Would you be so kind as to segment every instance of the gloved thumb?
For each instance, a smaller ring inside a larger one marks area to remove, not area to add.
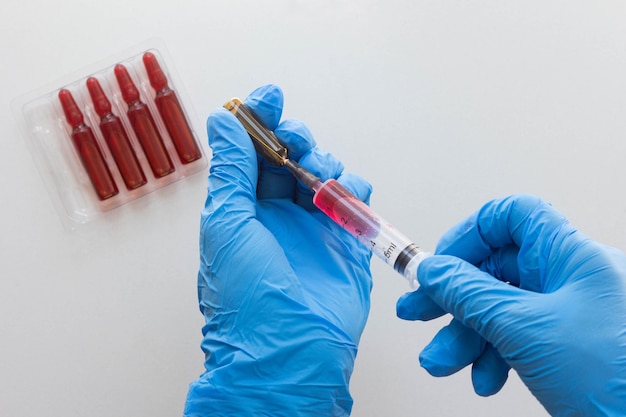
[[[224,109],[219,109],[211,114],[207,122],[207,129],[209,144],[212,150],[212,156],[209,179],[209,195],[206,202],[206,212],[211,213],[219,212],[230,215],[231,220],[244,220],[254,216],[254,207],[258,177],[257,155],[253,144],[243,126],[231,113]],[[262,123],[271,129],[276,128],[282,113],[283,98],[282,91],[276,85],[265,85],[254,90],[245,100],[250,109],[261,119]]]
[[[224,109],[219,109],[211,114],[207,122],[209,144],[212,150],[212,156],[209,179],[209,193],[206,202],[205,214],[217,214],[228,215],[231,220],[244,219],[254,216],[254,204],[256,200],[256,187],[258,175],[256,151],[247,133],[234,115]]]
[[[491,343],[505,356],[507,352],[501,350],[506,348],[511,338],[518,336],[520,331],[528,320],[528,311],[523,310],[531,308],[532,304],[519,299],[532,296],[535,294],[517,288],[499,280],[462,259],[450,256],[436,255],[425,259],[418,267],[418,279],[421,289],[436,303],[444,310],[450,313],[463,324],[473,329],[485,339]]]

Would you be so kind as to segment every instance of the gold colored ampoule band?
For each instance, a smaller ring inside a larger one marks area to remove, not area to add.
[[[283,166],[288,158],[288,151],[286,147],[281,144],[273,133],[261,124],[251,110],[238,98],[233,98],[225,103],[223,107],[232,113],[238,119],[250,136],[254,144],[256,150],[269,162],[275,165]]]

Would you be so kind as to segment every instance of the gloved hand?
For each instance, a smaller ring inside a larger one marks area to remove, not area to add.
[[[582,235],[558,212],[540,199],[529,196],[514,196],[488,203],[479,211],[444,235],[434,256],[423,261],[418,268],[419,289],[402,297],[397,304],[398,317],[410,320],[429,320],[448,312],[454,316],[452,323],[440,331],[420,355],[421,364],[433,375],[442,376],[451,374],[471,363],[474,386],[477,393],[487,395],[497,392],[505,382],[509,366],[516,370],[523,381],[550,414],[557,416],[622,416],[626,414],[626,256],[618,250],[601,245]]]
[[[300,415],[341,416],[350,414],[352,402],[348,387],[359,340],[368,315],[372,282],[369,268],[370,252],[313,206],[311,193],[297,183],[286,169],[269,165],[259,158],[247,133],[234,116],[221,108],[208,118],[208,135],[213,154],[210,168],[208,197],[201,218],[200,252],[201,260],[198,282],[200,308],[205,318],[202,347],[206,355],[205,372],[190,386],[184,416],[295,416]],[[309,130],[299,121],[287,120],[279,124],[284,97],[278,87],[269,85],[256,90],[244,101],[290,150],[290,157],[323,179],[336,178],[365,202],[370,198],[371,186],[356,176],[344,174],[341,162],[318,148]]]

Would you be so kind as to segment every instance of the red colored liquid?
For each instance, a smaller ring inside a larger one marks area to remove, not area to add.
[[[165,91],[158,92],[155,98],[155,102],[176,149],[178,155],[182,163],[186,164],[194,161],[200,159],[202,155],[189,127],[189,126],[180,106],[179,102],[173,90]]]
[[[126,185],[127,189],[132,190],[137,188],[147,183],[145,175],[139,163],[136,155],[130,143],[127,135],[118,117],[112,114],[102,119],[99,126],[105,138]]]
[[[71,136],[73,143],[79,154],[82,162],[94,187],[99,199],[104,200],[117,195],[119,191],[112,177],[109,169],[104,159],[100,148],[97,143],[91,128],[84,123],[82,114],[75,102],[71,94],[68,90],[62,89],[59,93],[59,99],[62,105],[67,121],[73,129]]]
[[[380,224],[376,216],[367,205],[356,197],[335,180],[328,180],[324,184],[314,196],[313,201],[316,206],[340,226],[366,244],[371,244],[370,240],[374,239],[378,236],[380,228]]]
[[[144,103],[138,102],[129,107],[127,114],[142,147],[145,153],[154,175],[158,178],[163,177],[175,171],[175,168],[167,152],[164,144],[153,119],[147,107]]]
[[[129,106],[127,114],[134,131],[145,153],[154,175],[158,178],[163,177],[175,171],[175,168],[167,152],[161,136],[159,133],[153,118],[146,104],[140,101],[139,97],[139,93],[126,69],[123,65],[117,65],[114,70],[124,100]]]
[[[201,158],[202,154],[193,135],[178,99],[174,91],[168,87],[167,80],[154,54],[148,52],[144,54],[143,59],[151,84],[156,92],[155,103],[171,138],[175,146],[178,156],[183,164],[189,163]]]
[[[401,274],[413,281],[416,276],[416,264],[413,260],[424,256],[423,251],[402,234],[382,219],[365,204],[334,180],[329,180],[319,187],[313,199],[315,205],[338,224],[355,237],[375,254]]]
[[[135,189],[147,183],[147,180],[120,120],[117,116],[112,113],[110,103],[96,78],[91,77],[87,81],[87,86],[96,111],[101,118],[99,127],[116,162],[126,186],[130,190]]]

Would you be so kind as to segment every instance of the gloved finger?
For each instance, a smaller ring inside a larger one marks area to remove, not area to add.
[[[301,157],[299,162],[302,166],[318,177],[323,181],[333,178],[336,179],[342,174],[344,168],[343,164],[328,152],[322,149],[315,147]]]
[[[522,290],[501,281],[458,258],[449,256],[435,255],[423,260],[418,267],[418,280],[424,292],[443,309],[451,314],[465,325],[474,329],[484,338],[498,348],[498,343],[508,336],[513,335],[520,337],[523,331],[529,331],[524,327],[533,304],[531,300],[525,299],[538,294]]]
[[[372,190],[371,184],[358,175],[350,173],[342,173],[336,180],[360,200],[369,205],[369,201],[371,196]]]
[[[525,277],[525,282],[520,284],[521,288],[540,292],[542,284],[540,264],[550,249],[553,235],[567,223],[565,217],[549,205],[537,197],[526,195],[516,195],[506,198],[492,201],[483,206],[479,211],[447,233],[438,244],[437,253],[457,256],[473,264],[477,265],[497,249],[510,245],[514,245],[520,248],[520,275]]]
[[[514,245],[509,245],[496,250],[484,260],[480,263],[479,268],[483,271],[493,276],[501,281],[507,282],[515,286],[520,286],[520,276],[518,262],[519,248]]]
[[[482,236],[477,226],[479,212],[476,212],[471,215],[447,231],[440,239],[435,249],[435,255],[446,255],[457,256],[474,265],[477,266],[493,252],[493,248],[485,240]]]
[[[318,177],[323,181],[332,178],[339,178],[343,171],[343,164],[331,154],[317,147],[315,147],[303,155],[298,162],[305,168]],[[296,195],[295,202],[304,208],[309,211],[315,211],[317,210],[312,201],[313,194],[307,187],[302,184],[298,184],[296,191]]]
[[[510,367],[497,351],[491,344],[487,343],[486,347],[480,357],[474,363],[472,367],[472,381],[475,392],[481,396],[488,396],[496,394],[504,385],[508,377]]]
[[[211,114],[207,122],[209,144],[212,150],[209,179],[209,193],[205,205],[204,215],[211,213],[219,212],[220,216],[228,217],[231,221],[238,222],[254,215],[254,205],[256,198],[257,166],[256,153],[247,133],[235,117],[225,109],[219,109]]]
[[[283,91],[278,86],[271,84],[267,84],[256,89],[250,93],[244,101],[246,105],[262,123],[265,127],[272,131],[278,126],[282,113],[284,101]]]
[[[295,161],[299,161],[302,156],[317,146],[316,142],[311,132],[303,122],[293,119],[288,119],[281,122],[275,130],[274,133],[281,143],[288,148],[290,158]]]
[[[437,245],[435,254],[458,256],[476,266],[496,249],[513,244],[520,245],[522,239],[514,240],[514,231],[519,230],[524,221],[528,219],[530,213],[543,203],[540,198],[524,195],[519,195],[497,200],[493,200],[485,204],[482,208],[459,223],[444,234]]]
[[[290,174],[286,168],[272,165],[262,160],[260,167],[259,182],[257,190],[258,199],[285,198],[298,199],[296,192],[296,186],[297,182],[294,177]],[[302,122],[295,120],[287,120],[280,123],[274,132],[279,141],[288,148],[290,158],[296,161],[305,153],[310,152],[316,145],[312,135],[308,128]],[[312,194],[306,189],[308,201]]]
[[[424,348],[419,357],[420,365],[424,368],[432,375],[437,377],[450,375],[457,372],[475,361],[482,353],[486,343],[484,339],[473,330],[454,318],[449,325],[442,328],[428,345]]]
[[[435,319],[447,313],[436,303],[420,288],[415,291],[406,293],[397,300],[396,307],[396,313],[399,318],[406,320],[417,320],[426,321]]]
[[[423,289],[419,288],[415,291],[406,293],[398,299],[396,306],[396,313],[399,318],[407,320],[415,320],[428,321],[439,317],[447,313],[425,293]],[[515,286],[519,286],[519,271],[517,265],[518,248],[510,245],[500,250],[498,250],[484,260],[480,265],[481,270],[490,274],[502,281],[508,282]]]

